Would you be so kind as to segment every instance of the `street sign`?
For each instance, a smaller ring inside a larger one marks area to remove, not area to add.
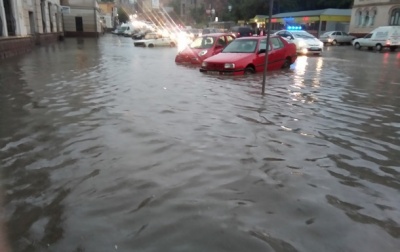
[[[66,14],[70,14],[70,6],[60,6],[61,12],[61,13]]]

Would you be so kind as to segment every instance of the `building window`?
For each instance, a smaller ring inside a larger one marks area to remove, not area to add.
[[[355,25],[360,26],[361,26],[363,21],[363,17],[362,12],[361,10],[357,10],[356,19],[357,24]]]
[[[375,19],[377,14],[377,10],[375,9],[371,11],[370,13],[369,20],[369,24],[368,22],[367,26],[373,26],[374,24]]]
[[[369,11],[367,10],[366,9],[363,22],[362,26],[367,26],[368,23],[369,25],[369,19],[370,19],[369,15]]]
[[[389,25],[400,25],[400,8],[397,8],[393,10],[391,14],[390,19]]]

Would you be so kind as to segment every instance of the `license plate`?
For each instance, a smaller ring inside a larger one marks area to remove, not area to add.
[[[317,47],[311,47],[310,50],[315,51],[321,50]]]
[[[219,71],[209,71],[206,73],[213,75],[219,75],[220,74]]]

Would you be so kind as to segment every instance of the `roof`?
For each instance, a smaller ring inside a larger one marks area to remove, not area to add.
[[[330,16],[351,16],[351,9],[336,9],[328,8],[330,9],[317,10],[309,11],[289,12],[281,13],[273,15],[272,18],[279,18],[294,17],[315,16],[327,15]],[[269,17],[266,15],[258,15],[254,18],[257,19],[264,19]]]

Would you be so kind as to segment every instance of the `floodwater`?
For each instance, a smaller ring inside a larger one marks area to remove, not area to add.
[[[0,180],[2,200],[2,236],[12,251],[99,252],[108,251],[247,251],[305,251],[400,251],[400,52],[355,51],[351,46],[328,47],[322,57],[300,57],[290,70],[269,72],[265,97],[260,95],[262,74],[242,77],[224,77],[203,75],[197,69],[174,64],[175,48],[135,48],[130,38],[107,35],[98,39],[68,39],[56,45],[40,48],[27,55],[0,62]]]

